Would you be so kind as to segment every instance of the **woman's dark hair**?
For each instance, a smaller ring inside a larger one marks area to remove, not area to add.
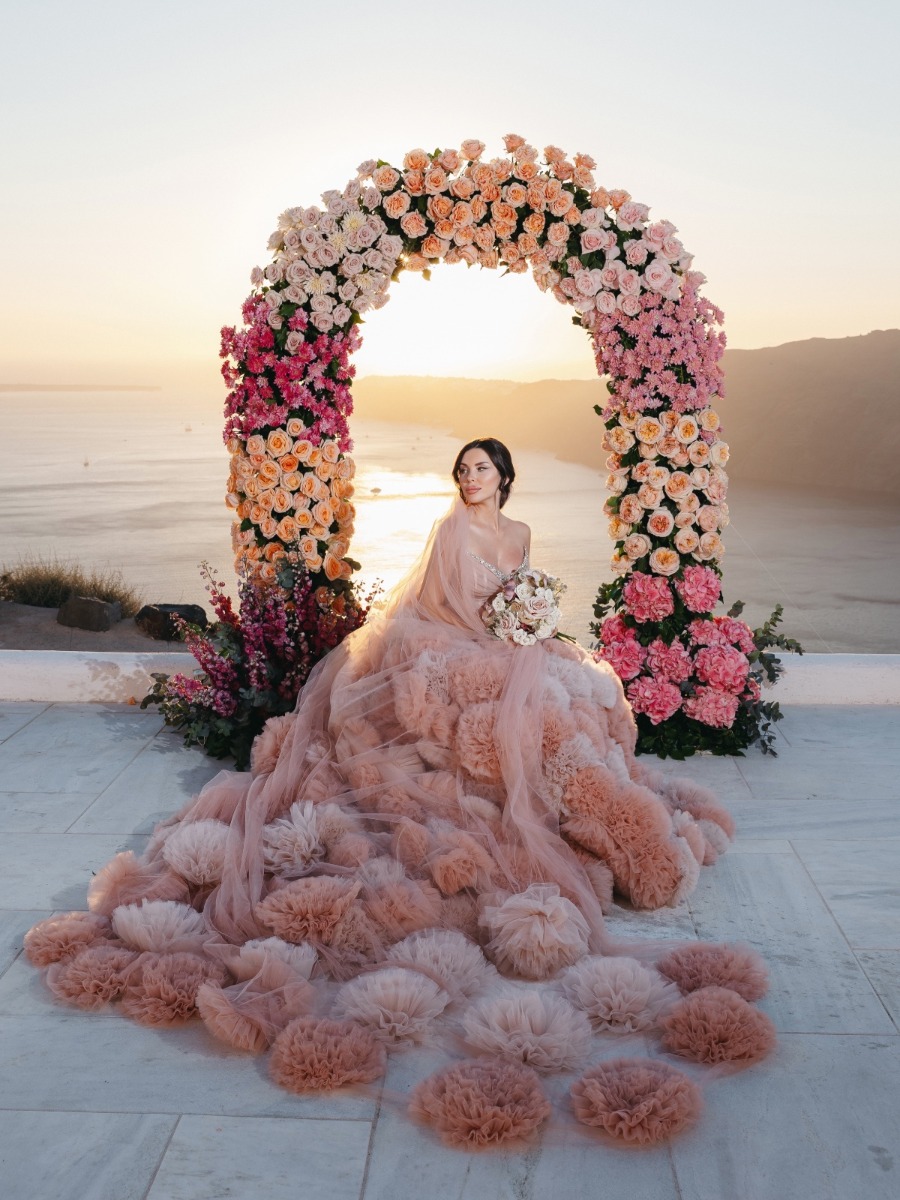
[[[462,447],[457,456],[451,473],[460,495],[463,499],[459,481],[459,473],[463,458],[468,451],[475,449],[483,449],[502,477],[499,490],[500,498],[499,507],[503,507],[508,499],[515,476],[515,471],[508,448],[497,439],[488,437],[472,440]]]

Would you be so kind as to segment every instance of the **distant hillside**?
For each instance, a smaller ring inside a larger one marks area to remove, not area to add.
[[[719,405],[727,437],[735,451],[734,472],[743,478],[765,481],[795,479],[798,483],[900,496],[900,329],[890,329],[842,339],[815,339],[756,350],[728,350],[725,355],[726,395]]]
[[[900,496],[900,329],[841,339],[816,339],[754,350],[728,350],[725,355],[726,395],[718,404],[733,452],[732,475],[739,479],[886,494]],[[424,377],[370,377],[359,379],[354,386],[356,411],[373,419],[426,424],[445,429],[464,440],[489,433],[528,448],[545,449],[560,458],[601,469],[606,455],[600,448],[601,425],[592,405],[605,402],[607,391],[601,380],[524,383]]]

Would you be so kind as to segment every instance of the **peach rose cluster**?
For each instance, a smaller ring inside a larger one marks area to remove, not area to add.
[[[612,565],[618,573],[625,573],[645,559],[651,573],[674,577],[694,563],[716,561],[725,553],[720,533],[729,520],[726,496],[728,477],[724,467],[728,454],[727,444],[721,439],[718,413],[709,406],[699,412],[680,415],[671,408],[651,415],[622,410],[610,421],[604,435],[603,448],[611,452],[607,460],[607,488],[612,494],[606,505],[610,518],[609,531],[616,544]]]
[[[351,568],[345,557],[353,531],[355,510],[351,502],[355,464],[350,457],[341,453],[335,439],[326,438],[316,445],[306,436],[308,429],[299,418],[290,418],[284,427],[252,435],[245,440],[233,434],[228,443],[231,464],[226,501],[238,518],[231,530],[238,568],[242,565],[263,582],[275,582],[278,564],[289,551],[297,551],[312,576],[322,572],[328,581],[350,578]]]

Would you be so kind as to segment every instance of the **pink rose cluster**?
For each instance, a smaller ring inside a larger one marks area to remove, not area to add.
[[[229,389],[225,406],[224,441],[236,436],[246,438],[256,431],[284,425],[290,416],[302,418],[307,437],[315,444],[326,438],[335,438],[343,452],[351,447],[348,422],[352,407],[350,385],[356,371],[349,358],[362,343],[355,327],[345,334],[316,334],[310,327],[307,314],[298,309],[285,319],[286,343],[296,347],[291,353],[280,353],[277,344],[278,334],[270,322],[272,307],[259,297],[250,297],[243,306],[244,328],[224,327],[221,332],[222,375]]]

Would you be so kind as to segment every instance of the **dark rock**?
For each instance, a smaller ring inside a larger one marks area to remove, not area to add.
[[[206,614],[202,606],[191,604],[156,604],[143,606],[134,618],[136,625],[151,637],[157,640],[180,640],[180,634],[174,618],[178,617],[205,630],[209,622]]]
[[[69,596],[58,609],[57,620],[61,625],[92,631],[105,632],[122,619],[121,603],[117,602],[109,602],[93,597]]]

